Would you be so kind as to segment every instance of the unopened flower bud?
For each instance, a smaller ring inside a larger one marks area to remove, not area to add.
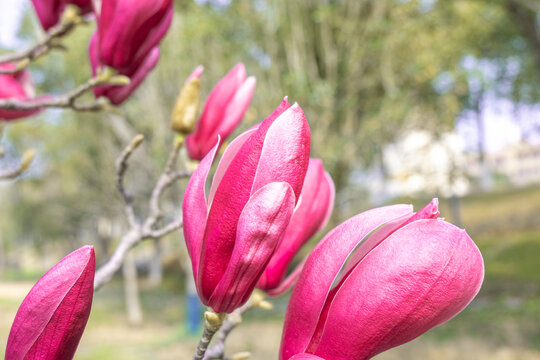
[[[185,134],[191,133],[194,129],[196,123],[199,107],[199,100],[201,91],[200,86],[200,78],[194,77],[186,82],[182,88],[178,96],[171,115],[171,127],[174,131]]]

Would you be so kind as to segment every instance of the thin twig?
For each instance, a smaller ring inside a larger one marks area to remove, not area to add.
[[[0,64],[15,62],[20,62],[14,69],[0,71],[0,74],[7,74],[14,73],[21,70],[37,58],[45,54],[55,47],[61,47],[57,42],[57,40],[71,32],[77,25],[84,22],[84,19],[79,16],[75,7],[71,7],[67,9],[61,22],[48,30],[44,38],[26,50],[16,53],[0,56]]]
[[[70,91],[64,95],[55,97],[44,97],[33,99],[0,99],[0,108],[8,110],[37,110],[45,108],[71,108],[78,111],[98,111],[103,110],[106,104],[103,100],[100,99],[90,103],[82,104],[77,104],[76,100],[88,91],[97,86],[107,83],[98,77],[90,79],[85,83]]]
[[[0,180],[4,180],[13,179],[17,177],[23,173],[27,170],[35,154],[35,150],[30,149],[25,152],[21,161],[19,165],[15,168],[2,171],[0,171]]]
[[[137,221],[132,204],[133,198],[126,189],[124,185],[124,179],[128,166],[129,159],[134,150],[138,147],[143,140],[143,136],[138,134],[122,152],[116,162],[116,185],[123,198],[130,228],[121,239],[119,244],[113,255],[96,273],[94,283],[94,290],[96,291],[106,283],[111,280],[115,273],[119,270],[128,251],[145,239],[159,239],[176,230],[182,228],[182,221],[181,217],[170,222],[159,228],[155,227],[162,216],[162,212],[159,205],[159,201],[166,189],[179,179],[190,176],[191,172],[187,171],[174,171],[175,166],[179,151],[182,145],[181,142],[175,141],[170,153],[164,169],[157,182],[152,192],[149,202],[149,215],[142,221]]]
[[[211,341],[213,337],[220,328],[226,315],[227,314],[219,314],[214,312],[210,310],[204,313],[205,318],[203,333],[195,352],[193,356],[193,360],[201,360],[205,358],[205,354]]]
[[[255,291],[247,303],[243,305],[227,316],[220,329],[218,335],[216,342],[207,350],[203,360],[223,359],[227,359],[225,356],[225,349],[226,341],[229,335],[242,321],[242,315],[249,310],[259,307],[265,309],[271,309],[272,305],[270,302],[266,301],[263,294],[259,291]]]
[[[128,167],[128,161],[134,150],[141,144],[144,139],[144,135],[137,135],[123,151],[116,161],[116,185],[118,190],[122,196],[125,204],[125,209],[128,220],[131,227],[136,227],[137,223],[135,217],[133,206],[133,197],[129,194],[125,188],[124,183],[125,173]]]

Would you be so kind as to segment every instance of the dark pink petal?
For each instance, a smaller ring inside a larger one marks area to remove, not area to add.
[[[239,216],[250,197],[252,185],[266,133],[274,120],[279,115],[278,111],[284,107],[280,105],[253,133],[244,143],[224,173],[216,191],[209,212],[199,267],[199,277],[198,282],[201,286],[204,297],[209,298],[220,280],[233,250],[236,234],[236,228]]]
[[[148,75],[155,67],[159,61],[160,53],[159,49],[156,46],[141,63],[135,65],[130,69],[119,71],[119,75],[124,75],[130,78],[130,83],[124,86],[106,85],[95,87],[93,91],[96,98],[103,96],[108,98],[113,105],[118,105],[125,101],[142,83]],[[96,76],[98,68],[104,68],[103,64],[99,62],[97,42],[98,43],[97,33],[95,33],[91,40],[89,48],[89,55],[92,68],[92,74]]]
[[[51,360],[73,358],[75,352],[87,322],[91,309],[95,268],[95,257],[93,247],[86,246],[71,253],[46,273],[34,286],[24,300],[18,311],[9,335],[6,351],[6,359],[15,360],[30,359]]]
[[[301,195],[298,203],[281,243],[272,258],[258,284],[258,287],[264,290],[269,290],[277,288],[285,277],[288,266],[302,246],[317,232],[325,225],[332,211],[335,194],[335,188],[332,179],[324,170],[322,161],[318,159],[310,159],[308,170],[305,177]]]
[[[207,211],[208,213],[205,191],[206,180],[218,148],[219,139],[214,147],[201,162],[193,173],[188,183],[183,199],[182,209],[183,217],[183,228],[187,249],[191,259],[195,279],[197,279],[199,260],[206,223]]]
[[[211,306],[216,312],[229,313],[243,304],[247,301],[279,242],[294,210],[294,204],[295,198],[292,189],[288,183],[282,182],[268,184],[262,188],[251,197],[243,210],[238,222],[237,234],[232,255],[221,280],[212,295],[207,305]]]
[[[34,88],[28,70],[24,70],[12,74],[4,75],[0,74],[0,99],[16,99],[30,101],[34,98]],[[29,110],[25,111],[21,110],[8,110],[0,109],[0,121],[7,121],[27,117],[40,112],[42,109],[34,110]],[[14,69],[16,65],[11,63],[7,63],[5,64],[0,64],[0,70],[10,70]],[[37,100],[44,98],[40,96]]]
[[[173,0],[139,0],[135,2],[128,0],[108,0],[102,2],[101,12],[98,21],[99,43],[99,56],[101,62],[118,70],[125,71],[146,58],[152,49],[157,46],[169,27],[172,19],[173,11]]]
[[[465,231],[441,220],[418,220],[400,228],[364,257],[339,289],[331,305],[323,332],[314,354],[331,360],[368,359],[383,351],[411,340],[428,330],[448,320],[465,308],[479,291],[484,274],[482,257],[478,249]]]
[[[297,200],[299,199],[302,187],[309,163],[310,143],[310,130],[303,111],[298,104],[294,104],[274,121],[269,128],[264,139],[264,143],[256,171],[256,175],[251,188],[252,194],[269,182],[284,181],[288,182],[293,188]]]
[[[65,0],[32,0],[32,2],[39,20],[44,30],[47,30],[57,24],[59,21],[65,6]]]
[[[370,233],[382,225],[396,219],[400,219],[411,214],[412,208],[406,205],[396,205],[374,209],[363,213],[352,218],[335,228],[322,239],[309,256],[303,270],[293,291],[286,315],[280,351],[280,360],[286,360],[298,353],[305,352],[318,325],[320,316],[333,283],[349,256],[360,242]],[[397,222],[396,227],[403,223],[406,219]]]

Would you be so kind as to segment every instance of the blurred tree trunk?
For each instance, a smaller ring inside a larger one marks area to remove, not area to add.
[[[140,303],[138,287],[138,282],[136,265],[134,253],[132,250],[125,257],[122,269],[124,280],[124,287],[126,311],[128,322],[133,325],[141,324],[143,320],[143,315],[142,308]]]
[[[148,280],[151,285],[157,285],[161,284],[163,276],[162,255],[162,246],[161,239],[157,239],[152,241],[153,251],[152,255],[150,259],[149,266]]]

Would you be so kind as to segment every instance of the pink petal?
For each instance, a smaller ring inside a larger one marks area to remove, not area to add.
[[[95,258],[93,247],[86,246],[71,253],[47,272],[34,286],[24,300],[18,311],[9,335],[6,351],[6,359],[14,360],[31,359],[49,360],[62,359],[71,359],[75,352],[87,322],[91,309],[95,268]]]
[[[302,187],[309,163],[310,143],[310,130],[303,111],[297,104],[294,104],[273,122],[267,132],[257,168],[251,191],[253,193],[269,182],[286,181],[292,186],[297,200],[300,196]]]
[[[238,152],[243,145],[256,130],[257,129],[249,130],[241,134],[230,143],[225,150],[221,158],[215,173],[213,177],[212,185],[210,191],[208,201],[208,206],[210,207],[213,201],[215,194],[220,183],[225,173]]]
[[[345,263],[347,258],[360,242],[371,232],[386,223],[411,213],[411,207],[406,205],[396,205],[374,209],[362,213],[341,224],[325,236],[315,248],[308,258],[298,281],[293,291],[286,315],[280,353],[280,360],[288,359],[295,354],[304,352],[309,344],[318,324],[320,315],[326,302],[326,298],[334,281]]]
[[[98,22],[99,40],[99,53],[101,62],[119,70],[125,70],[144,59],[153,48],[157,45],[168,29],[172,20],[173,6],[172,0],[139,0],[135,3],[128,0],[112,0],[102,2],[101,14]]]
[[[187,186],[183,199],[182,209],[183,217],[183,228],[187,249],[191,259],[195,279],[197,279],[199,260],[206,223],[207,213],[208,213],[205,192],[205,186],[208,173],[211,167],[218,148],[219,139],[214,147],[201,162],[192,175]]]
[[[441,220],[418,220],[396,231],[364,258],[339,289],[330,308],[322,336],[314,353],[333,360],[368,359],[381,352],[411,340],[428,330],[448,320],[465,308],[479,291],[483,277],[483,260],[478,249],[465,231]]]
[[[278,287],[285,276],[288,266],[302,246],[320,229],[325,226],[332,211],[335,194],[335,190],[333,182],[329,175],[324,171],[322,161],[318,159],[310,159],[300,198],[294,213],[288,226],[283,239],[268,265],[264,275],[259,282],[258,287],[264,290],[269,290]]]
[[[307,257],[305,257],[294,269],[277,287],[266,290],[266,293],[271,297],[276,297],[281,295],[290,289],[296,284],[305,264]]]
[[[288,183],[283,182],[268,184],[252,195],[242,212],[238,223],[236,239],[233,252],[222,278],[213,293],[208,303],[216,312],[229,313],[246,302],[265,268],[280,240],[293,212],[295,199],[292,189]]]
[[[188,77],[186,80],[186,84],[187,83],[196,78],[196,79],[200,79],[204,70],[204,66],[200,65],[196,67]]]
[[[215,193],[209,213],[203,242],[203,250],[201,254],[201,261],[199,265],[199,283],[203,284],[202,288],[205,298],[209,298],[220,280],[233,250],[238,219],[251,194],[250,190],[255,176],[255,172],[262,149],[265,136],[268,129],[277,116],[277,111],[283,107],[281,106],[264,121],[260,125],[244,143],[224,173]],[[207,252],[204,249],[212,249]]]

